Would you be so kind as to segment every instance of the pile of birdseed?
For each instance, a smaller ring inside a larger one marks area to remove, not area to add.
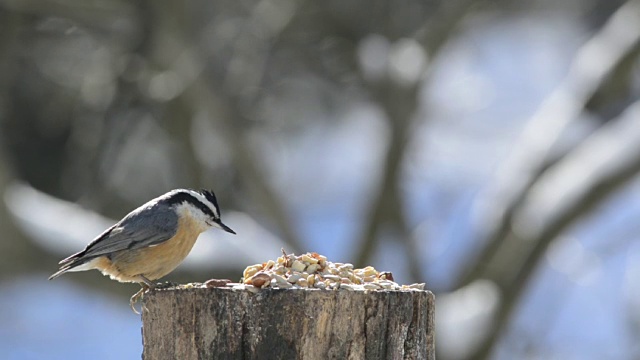
[[[283,255],[275,260],[270,260],[264,263],[249,266],[244,270],[241,284],[234,284],[234,288],[255,291],[261,288],[278,288],[282,289],[299,288],[308,288],[336,290],[341,289],[353,291],[358,290],[424,290],[426,284],[422,283],[407,285],[400,285],[395,282],[390,272],[380,272],[371,266],[355,270],[353,265],[348,263],[336,263],[328,261],[326,257],[317,253],[308,253],[298,256],[291,254],[286,254],[283,249]]]

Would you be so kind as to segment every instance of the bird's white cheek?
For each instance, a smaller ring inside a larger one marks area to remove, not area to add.
[[[188,221],[190,225],[196,227],[199,232],[203,232],[207,230],[211,227],[208,220],[208,216],[197,210],[185,205],[178,208],[178,213],[180,217]]]
[[[196,228],[197,231],[201,233],[211,228],[211,227],[208,223],[199,221],[194,221],[192,224],[193,227]]]

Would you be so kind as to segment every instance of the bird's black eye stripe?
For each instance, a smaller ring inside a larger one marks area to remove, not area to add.
[[[201,210],[205,214],[209,216],[213,219],[217,219],[218,217],[212,211],[209,207],[190,194],[185,192],[177,192],[170,197],[165,200],[167,205],[171,206],[176,204],[180,204],[184,202],[188,202]],[[217,208],[217,204],[214,204]]]
[[[219,215],[220,215],[220,211],[218,203],[214,193],[212,191],[204,189],[203,188],[200,192],[201,194],[205,196],[205,198],[211,202],[214,206]]]

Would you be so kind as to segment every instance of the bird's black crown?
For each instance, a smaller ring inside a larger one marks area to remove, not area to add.
[[[205,189],[201,189],[200,192],[202,195],[214,205],[217,212],[220,217],[220,211],[219,207],[215,194],[210,190]]]

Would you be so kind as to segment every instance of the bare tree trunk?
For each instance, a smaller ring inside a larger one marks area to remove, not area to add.
[[[435,359],[434,342],[434,295],[428,291],[338,291],[265,289],[256,294],[247,291],[224,288],[194,288],[153,291],[145,295],[143,311],[143,359]]]

